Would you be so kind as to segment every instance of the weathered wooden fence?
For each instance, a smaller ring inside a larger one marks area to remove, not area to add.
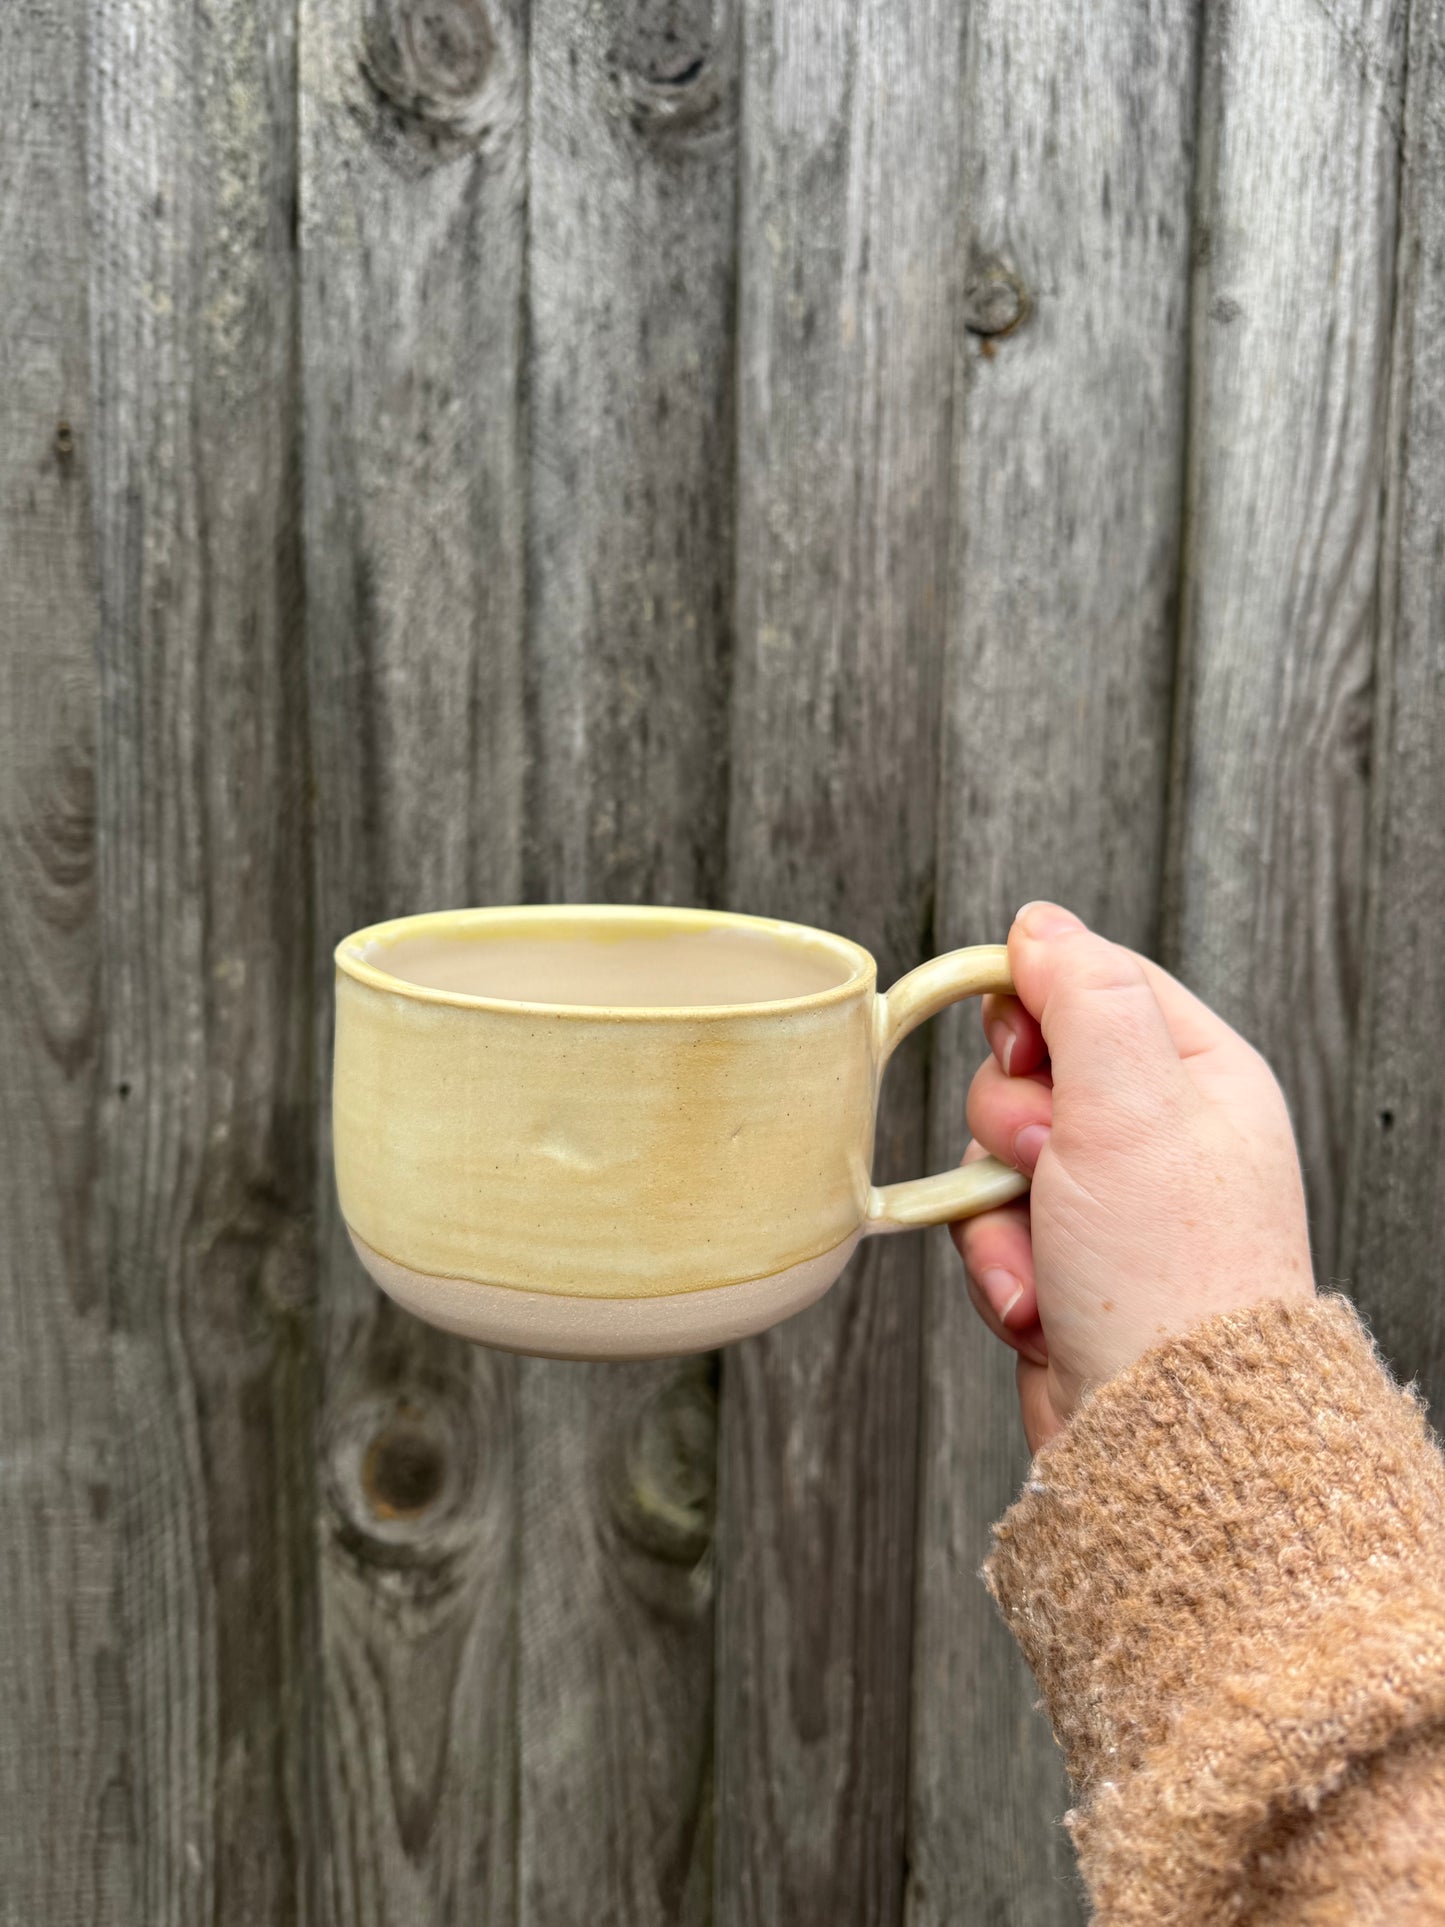
[[[1021,898],[1056,893],[1116,936],[1159,951],[1268,1050],[1289,1087],[1307,1160],[1320,1274],[1356,1291],[1397,1363],[1445,1403],[1445,4],[1440,0],[292,0],[5,0],[0,26],[0,1916],[15,1927],[654,1923],[1058,1926],[1079,1919],[1052,1745],[974,1572],[1023,1467],[1008,1364],[977,1329],[943,1236],[879,1241],[810,1315],[713,1360],[641,1369],[523,1363],[441,1339],[384,1305],[337,1236],[325,1131],[329,945],[350,926],[404,909],[528,897],[719,903],[822,922],[865,940],[890,976],[939,946],[999,936]],[[879,1162],[890,1177],[957,1157],[976,1032],[955,1021],[891,1071]]]

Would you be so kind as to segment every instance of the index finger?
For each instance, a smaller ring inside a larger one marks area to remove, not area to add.
[[[1171,1042],[1182,1060],[1220,1048],[1236,1040],[1238,1035],[1228,1023],[1160,964],[1123,944],[1116,944],[1115,948],[1133,961],[1142,973],[1162,1017]],[[987,1008],[994,1000],[985,998],[985,1023],[991,1015]],[[1010,1000],[999,999],[1000,1008],[1005,1008]]]

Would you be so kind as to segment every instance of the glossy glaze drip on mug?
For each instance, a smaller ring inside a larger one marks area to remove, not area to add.
[[[656,931],[634,930],[598,918],[596,925],[542,932],[472,930],[457,934],[422,934],[368,947],[365,960],[399,979],[422,987],[493,999],[600,1008],[703,1008],[796,999],[839,986],[851,975],[846,958],[779,940],[772,935],[725,927]]]

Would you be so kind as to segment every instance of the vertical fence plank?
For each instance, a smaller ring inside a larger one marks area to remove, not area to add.
[[[90,225],[95,474],[103,728],[98,789],[104,1042],[99,1202],[120,1390],[124,1575],[118,1601],[133,1748],[127,1798],[140,1852],[135,1919],[292,1922],[303,1915],[312,1832],[307,1769],[312,1677],[311,1101],[303,675],[299,644],[294,270],[294,47],[289,6],[225,0],[202,15],[175,0],[91,6]]]
[[[1369,748],[1392,301],[1404,8],[1401,0],[1359,0],[1343,10],[1288,0],[1277,6],[1209,10],[1204,44],[1195,251],[1188,525],[1168,940],[1170,961],[1269,1056],[1290,1097],[1306,1170],[1317,1271],[1336,1272],[1360,982]]]
[[[530,684],[534,703],[533,882],[549,898],[699,903],[716,900],[724,857],[726,689],[730,635],[736,124],[736,0],[622,0],[601,9],[579,0],[532,0],[529,212],[532,404]]]
[[[0,1667],[0,1918],[118,1927],[132,1918],[134,1832],[125,1789],[121,1634],[114,1620],[119,1528],[106,1296],[103,1276],[87,1243],[95,1171],[99,1009],[94,780],[96,708],[86,285],[85,31],[73,6],[38,0],[0,12],[0,116],[9,146],[0,205],[0,305],[5,317],[0,362],[0,957],[6,987],[0,1006],[0,1528],[0,1613],[7,1632]]]
[[[952,5],[840,7],[755,0],[745,8],[741,249],[737,645],[728,891],[736,907],[831,925],[871,946],[885,983],[929,947],[933,888],[937,717],[949,533],[959,16]],[[723,1357],[720,1541],[718,1919],[731,1927],[898,1920],[903,1899],[921,1240],[875,1240],[817,1308]],[[905,1049],[890,1068],[878,1136],[879,1172],[902,1177],[924,1169],[923,1047]]]
[[[531,49],[529,247],[532,427],[529,670],[536,763],[530,799],[530,897],[697,903],[715,900],[721,866],[732,514],[732,337],[736,150],[736,46],[731,0],[595,8],[582,0],[533,0]],[[644,1927],[708,1919],[711,1887],[712,1530],[716,1422],[709,1361],[631,1367],[530,1363],[522,1372],[522,1545],[520,1579],[520,1914],[529,1927],[611,1918]]]
[[[1445,18],[1438,7],[1416,0],[1410,17],[1392,417],[1390,513],[1384,560],[1379,715],[1373,760],[1378,788],[1373,851],[1371,942],[1362,1011],[1358,1098],[1351,1159],[1352,1201],[1342,1270],[1401,1374],[1420,1378],[1438,1428],[1445,1413],[1445,1311],[1440,1254],[1445,1245],[1445,1087],[1441,1081],[1439,1039],[1445,1027],[1445,966],[1438,937],[1445,883],[1445,502]]]
[[[351,926],[384,915],[519,894],[525,467],[521,386],[525,200],[525,37],[519,8],[500,0],[305,0],[302,11],[302,250],[308,630],[317,815],[317,996],[330,1008],[329,948]],[[327,1151],[320,1179],[325,1337],[321,1440],[325,1778],[328,1824],[322,1915],[349,1927],[477,1917],[503,1926],[515,1915],[515,1369],[511,1361],[433,1332],[388,1305],[359,1271],[337,1219]]]
[[[999,939],[1025,898],[1056,895],[1114,938],[1148,948],[1155,932],[1162,861],[1183,468],[1195,28],[1190,9],[1140,8],[1114,0],[1102,10],[1058,6],[1032,14],[998,3],[971,10],[961,109],[966,129],[957,463],[957,558],[946,668],[938,926],[940,944]],[[924,1329],[923,1424],[908,1920],[915,1924],[992,1919],[1064,1924],[1082,1917],[1062,1817],[1067,1786],[1045,1722],[1030,1710],[1037,1694],[977,1577],[991,1523],[1014,1498],[1026,1464],[1011,1362],[977,1326],[952,1249],[939,1237],[931,1248]],[[966,1134],[964,1099],[983,1047],[972,1012],[942,1029],[933,1077],[933,1163],[957,1155]]]

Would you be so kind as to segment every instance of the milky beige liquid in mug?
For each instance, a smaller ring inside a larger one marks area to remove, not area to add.
[[[913,1027],[958,998],[1011,987],[1002,946],[952,952],[918,968],[880,997],[872,956],[846,938],[780,921],[704,911],[551,905],[437,913],[372,926],[339,944],[333,1139],[340,1206],[361,1260],[391,1296],[433,1324],[506,1349],[569,1357],[649,1357],[710,1348],[761,1329],[810,1305],[840,1273],[863,1236],[953,1220],[1020,1194],[1025,1180],[993,1160],[879,1189],[869,1175],[878,1089],[890,1051]]]

